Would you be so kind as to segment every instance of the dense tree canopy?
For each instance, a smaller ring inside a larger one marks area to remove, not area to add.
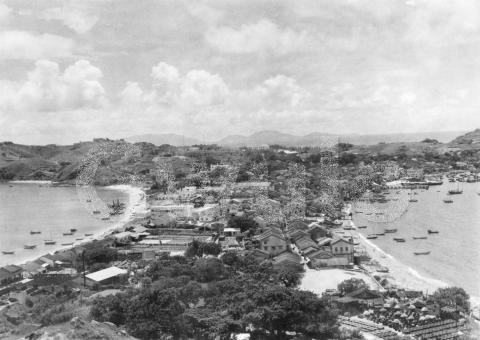
[[[448,287],[444,288],[440,288],[436,290],[432,296],[433,300],[441,307],[452,307],[456,309],[460,309],[461,311],[468,312],[470,311],[470,307],[469,296],[463,288],[457,287]]]
[[[152,281],[150,286],[104,297],[95,298],[92,305],[91,315],[95,320],[112,322],[118,325],[124,325],[131,334],[142,339],[226,339],[233,332],[252,332],[252,339],[288,339],[287,331],[319,339],[342,338],[336,325],[336,315],[326,302],[312,293],[295,289],[298,278],[293,278],[299,268],[273,267],[269,261],[260,262],[251,254],[243,255],[227,253],[220,260],[213,257],[190,259],[182,257],[163,256],[145,269],[145,277]]]

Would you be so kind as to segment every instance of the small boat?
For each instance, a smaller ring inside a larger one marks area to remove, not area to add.
[[[83,240],[83,238],[77,238],[74,240],[78,241]]]
[[[415,255],[426,255],[430,254],[430,251],[424,251],[420,252],[414,252]]]
[[[355,211],[355,213],[359,213],[357,214],[363,213],[363,211]]]
[[[451,195],[455,195],[462,194],[463,192],[463,191],[459,186],[457,182],[457,188],[455,189],[448,190],[448,194]]]
[[[385,232],[379,232],[381,233],[377,233],[374,235],[380,236],[384,236],[385,234]]]
[[[56,243],[56,241],[50,240],[45,240],[44,243],[46,245],[55,245]]]
[[[413,236],[413,239],[427,239],[427,236]]]
[[[99,214],[102,212],[98,210],[94,210],[93,213],[94,214]]]
[[[3,251],[1,252],[5,255],[10,255],[14,254],[14,251]]]
[[[427,230],[428,234],[437,234],[440,232],[437,230],[433,230],[429,229]]]
[[[375,213],[375,215],[384,215],[384,213],[382,212],[378,212],[380,213]]]
[[[405,242],[406,241],[405,238],[393,238],[393,240],[395,240],[397,242]]]
[[[63,243],[60,245],[64,246],[68,246],[73,245],[73,242],[68,242],[70,243]]]
[[[409,202],[418,202],[418,200],[416,199],[409,199]]]
[[[368,234],[366,238],[369,239],[377,239],[377,235],[375,234],[370,234],[369,236]]]
[[[94,234],[92,233],[86,233],[83,235],[87,236],[91,236]]]
[[[365,225],[361,225],[363,226],[359,226],[356,228],[361,229],[365,229],[369,226]]]
[[[67,232],[63,233],[63,236],[71,236],[74,234],[71,232]]]
[[[108,220],[111,218],[107,217],[102,217],[101,220]]]
[[[41,234],[41,231],[30,231],[31,236],[32,235],[37,234]]]
[[[372,215],[372,213],[367,213],[364,215]]]
[[[397,231],[397,229],[395,228],[393,229],[385,229],[385,233],[396,233]]]
[[[445,203],[453,203],[453,199],[447,198],[446,198],[442,201]]]
[[[77,231],[77,229],[75,228],[71,228],[70,231],[71,232],[73,233]]]
[[[36,248],[36,245],[24,245],[24,249],[32,249]]]

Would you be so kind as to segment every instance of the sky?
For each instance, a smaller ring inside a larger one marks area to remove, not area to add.
[[[0,139],[27,144],[65,144],[100,137],[118,138],[151,133],[175,133],[214,141],[231,134],[249,134],[262,130],[274,130],[301,135],[316,132],[347,134],[376,134],[430,131],[465,131],[480,127],[480,2],[476,0],[200,0],[86,0],[78,1],[60,0],[0,0]]]

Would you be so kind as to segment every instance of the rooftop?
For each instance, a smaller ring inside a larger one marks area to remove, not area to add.
[[[127,270],[122,269],[114,266],[86,275],[86,278],[98,282],[104,281],[104,280],[121,275],[127,274]]]

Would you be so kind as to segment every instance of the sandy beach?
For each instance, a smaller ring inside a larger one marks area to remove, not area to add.
[[[388,280],[391,285],[416,290],[420,290],[424,292],[432,292],[441,287],[445,287],[448,285],[445,282],[424,276],[419,273],[415,270],[402,263],[391,255],[387,253],[368,239],[363,235],[357,231],[355,224],[352,222],[353,229],[350,233],[352,236],[357,238],[360,244],[360,247],[364,249],[374,262],[383,267],[387,267],[390,271],[387,273],[376,272],[375,266],[364,265],[364,267],[373,275],[379,276]],[[344,211],[347,215],[351,212],[352,206],[348,204]]]
[[[371,242],[364,236],[361,234],[356,232],[352,232],[358,239],[363,247],[371,258],[380,265],[388,268],[390,273],[384,273],[374,272],[374,274],[386,278],[392,284],[397,286],[414,290],[420,290],[426,292],[432,292],[441,287],[446,287],[447,284],[439,280],[426,277],[420,274],[415,270],[403,264],[398,260]],[[374,267],[364,266],[368,269],[375,271]]]

